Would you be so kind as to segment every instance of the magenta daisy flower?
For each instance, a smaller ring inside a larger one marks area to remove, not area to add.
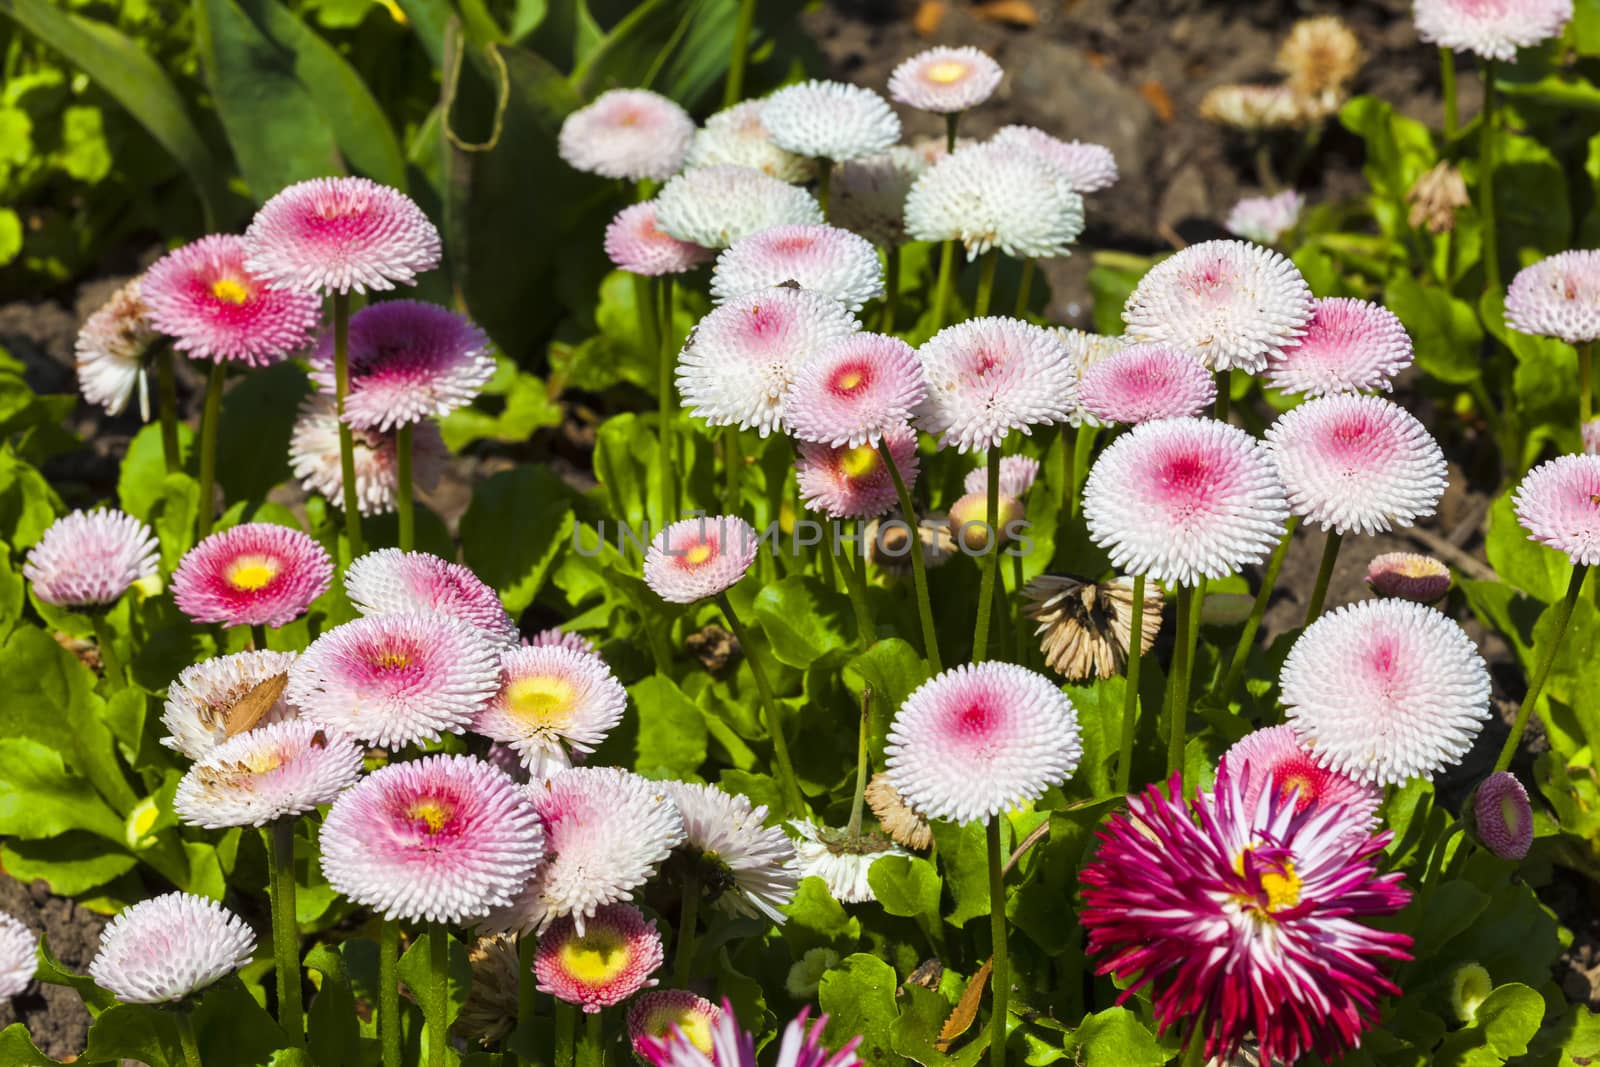
[[[1040,797],[1048,787],[1061,784],[1075,772],[1082,752],[1077,714],[1069,698],[1050,679],[1012,663],[986,662],[956,667],[925,682],[908,696],[890,726],[886,751],[888,780],[912,807],[926,817],[964,823],[985,820]]]
[[[884,296],[884,272],[876,249],[865,237],[829,225],[801,225],[775,226],[738,239],[717,257],[710,290],[715,303],[782,285],[823,293],[857,313],[868,301]]]
[[[297,719],[260,726],[221,744],[196,763],[179,782],[172,808],[184,823],[212,829],[240,826],[260,826],[285,816],[297,815],[328,803],[360,777],[363,767],[363,749],[352,741],[306,720]]]
[[[1546,258],[1518,272],[1507,291],[1505,299],[1506,324],[1521,333],[1557,338],[1570,344],[1588,344],[1600,338],[1600,251],[1582,250],[1564,252]]]
[[[1532,845],[1534,833],[1532,808],[1526,790],[1514,775],[1504,771],[1491,773],[1474,791],[1468,809],[1471,832],[1493,855],[1504,860],[1517,861],[1525,858]]]
[[[69,608],[95,608],[114,604],[130,586],[157,573],[159,545],[148,525],[118,510],[97,509],[89,512],[75,511],[54,521],[27,553],[22,575],[31,583],[35,597],[46,603]]]
[[[1125,573],[1183,585],[1195,585],[1201,577],[1219,579],[1266,558],[1284,535],[1288,509],[1282,485],[1267,451],[1244,431],[1214,420],[1176,419],[1140,424],[1116,439],[1094,463],[1084,493],[1084,512],[1093,542],[1108,551],[1113,565]]]
[[[1194,355],[1213,371],[1239,368],[1253,374],[1262,372],[1270,357],[1303,335],[1314,308],[1310,290],[1292,261],[1262,246],[1238,241],[1211,241],[1189,246],[1150,269],[1129,298],[1123,315],[1130,341],[1165,344]]]
[[[509,647],[518,641],[518,628],[502,606],[497,593],[469,569],[425,552],[404,552],[394,547],[372,551],[352,561],[343,578],[350,601],[363,615],[422,614],[436,613],[458,618],[476,628],[492,645]]]
[[[679,1028],[666,1037],[641,1039],[638,1054],[653,1067],[757,1067],[755,1039],[751,1033],[740,1030],[730,1004],[725,1000],[721,1014],[712,1026],[709,1051],[702,1050],[687,1030]],[[821,1042],[829,1018],[825,1014],[808,1024],[809,1006],[789,1023],[783,1034],[774,1067],[859,1067],[863,1062],[856,1052],[862,1039],[858,1034],[831,1053]]]
[[[1531,539],[1566,554],[1574,564],[1589,565],[1600,563],[1600,455],[1564,455],[1545,462],[1528,473],[1515,493],[1514,504],[1519,523],[1527,530]]]
[[[169,733],[160,742],[192,760],[201,760],[235,735],[255,727],[293,719],[298,712],[282,699],[282,682],[298,654],[294,652],[253,650],[212,658],[185,668],[169,687],[161,721]],[[245,699],[258,689],[260,697],[273,697],[264,710]]]
[[[1366,577],[1367,584],[1378,596],[1399,598],[1426,604],[1432,603],[1444,597],[1451,587],[1452,575],[1447,565],[1431,557],[1412,553],[1385,553],[1374,557],[1369,565]]]
[[[478,713],[472,728],[478,733],[514,748],[536,781],[571,766],[571,752],[590,754],[621,719],[627,704],[627,692],[604,661],[595,654],[556,645],[541,647],[516,647],[500,653],[501,675],[499,688]]]
[[[313,343],[320,318],[320,302],[315,294],[277,287],[246,267],[247,245],[242,237],[215,233],[169,253],[153,265],[142,278],[140,292],[154,327],[174,338],[174,347],[198,359],[240,362],[250,366],[267,366]]]
[[[991,317],[969,320],[940,330],[918,350],[928,390],[918,413],[918,426],[939,437],[941,446],[954,445],[962,454],[995,446],[1014,430],[1030,435],[1033,426],[1062,422],[1070,412],[1077,385],[1063,343],[1053,332],[1016,319]]]
[[[893,477],[878,448],[870,444],[839,446],[800,441],[796,446],[798,457],[796,463],[797,487],[804,506],[835,518],[869,518],[879,516],[893,509],[899,500]],[[883,434],[895,464],[907,486],[914,485],[919,472],[916,432],[902,425]]]
[[[616,89],[604,92],[591,103],[569,114],[563,122],[558,139],[558,151],[562,159],[576,170],[625,181],[665,180],[681,168],[697,127],[682,107],[660,94],[642,89]]]
[[[441,260],[441,243],[437,229],[414,202],[397,190],[358,176],[304,180],[280,191],[259,209],[245,233],[248,270],[282,288],[313,293],[343,293],[393,289],[396,283],[414,285],[416,274],[435,268]]]
[[[1063,141],[1031,126],[1014,125],[1001,128],[991,139],[990,144],[1016,146],[1033,153],[1055,168],[1078,194],[1089,194],[1109,188],[1118,181],[1119,173],[1113,153],[1103,145],[1076,141]]]
[[[1399,784],[1413,777],[1429,777],[1461,761],[1489,716],[1490,681],[1487,666],[1472,641],[1458,624],[1432,608],[1402,600],[1367,600],[1327,613],[1306,628],[1291,648],[1280,676],[1281,699],[1288,719],[1303,744],[1314,753],[1319,763],[1365,783]]]
[[[123,411],[137,387],[140,391],[140,413],[147,422],[149,417],[148,391],[145,387],[144,357],[160,335],[149,320],[148,309],[140,295],[140,279],[135,278],[118,289],[109,300],[86,319],[75,340],[75,366],[80,390],[87,401],[102,407],[112,416]]]
[[[470,403],[496,372],[487,335],[463,317],[436,305],[397,299],[371,305],[353,315],[349,324],[349,390],[343,418],[352,428],[386,431],[433,416],[443,416]],[[335,385],[333,336],[325,334],[311,358],[311,377],[325,394],[333,394]]]
[[[767,97],[762,113],[762,122],[774,144],[785,150],[804,157],[838,162],[847,161],[884,151],[900,140],[901,123],[884,98],[868,88],[832,81],[812,80],[783,87]]]
[[[382,767],[340,795],[327,814],[320,832],[322,873],[335,891],[389,919],[457,923],[477,919],[514,899],[546,857],[546,842],[539,818],[523,789],[496,768],[470,756],[438,754]]]
[[[691,169],[668,180],[656,199],[658,227],[674,238],[707,248],[724,248],[740,238],[772,226],[787,224],[823,224],[823,211],[812,194],[752,167],[721,164]]]
[[[280,627],[303,615],[314,601],[331,586],[333,562],[321,545],[300,530],[271,523],[247,523],[210,535],[185,554],[172,578],[172,593],[178,607],[195,622]]]
[[[1302,336],[1268,356],[1267,384],[1276,390],[1313,397],[1342,392],[1391,391],[1393,378],[1413,362],[1413,341],[1397,317],[1388,309],[1370,302],[1346,298],[1327,298],[1313,301],[1312,313]]]
[[[1215,790],[1185,802],[1178,775],[1130,800],[1127,812],[1114,815],[1100,832],[1096,858],[1080,872],[1084,904],[1079,917],[1088,934],[1086,952],[1125,989],[1119,1001],[1148,992],[1160,1030],[1184,1032],[1201,1020],[1205,1055],[1226,1062],[1253,1033],[1263,1063],[1295,1063],[1309,1051],[1328,1061],[1357,1046],[1363,1031],[1375,1022],[1380,998],[1401,992],[1383,973],[1384,960],[1409,960],[1410,936],[1371,928],[1360,920],[1398,913],[1410,899],[1398,873],[1378,875],[1378,861],[1392,835],[1358,833],[1349,808],[1318,805],[1302,810],[1276,796],[1252,809],[1245,806],[1240,783],[1226,769],[1219,771]]]
[[[1003,457],[1000,462],[999,483],[1000,496],[1007,496],[1021,501],[1035,482],[1040,469],[1039,461],[1029,456],[1017,455]],[[986,496],[988,481],[986,465],[981,465],[969,471],[963,481],[964,494]]]
[[[1339,806],[1346,808],[1353,824],[1363,831],[1372,825],[1384,794],[1376,785],[1359,781],[1318,763],[1313,753],[1302,746],[1292,726],[1280,725],[1255,730],[1231,746],[1219,760],[1239,786],[1243,812],[1255,812],[1263,792],[1274,791],[1278,805],[1292,805],[1297,814],[1315,805],[1325,808]]]
[[[987,54],[972,46],[942,47],[926,49],[902,62],[889,74],[888,87],[891,98],[901,104],[920,110],[943,114],[955,114],[977,106],[994,94],[1004,74],[997,62]]]
[[[638,908],[628,904],[611,904],[596,910],[580,934],[570,916],[558,920],[540,934],[534,956],[534,970],[538,990],[593,1014],[620,1003],[658,982],[649,976],[664,963],[661,938],[653,922],[648,922]]]
[[[644,580],[657,595],[670,602],[686,604],[717,595],[729,589],[747,574],[760,547],[756,531],[750,524],[735,516],[709,516],[682,520],[665,527],[651,542],[644,559]]]
[[[498,654],[479,632],[459,619],[437,614],[370,615],[330,629],[310,645],[290,669],[286,700],[300,708],[304,717],[372,745],[392,749],[438,740],[442,732],[462,733],[499,687]]]
[[[657,226],[655,201],[632,204],[621,210],[607,227],[604,240],[606,254],[617,268],[639,275],[656,276],[683,273],[709,261],[713,255],[711,250],[671,236]]]
[[[98,951],[88,970],[95,983],[125,1003],[148,1004],[176,1003],[249,964],[257,944],[249,927],[236,915],[211,899],[175,891],[136,903],[122,911],[102,929]]]
[[[306,491],[320,493],[333,507],[342,507],[343,481],[334,397],[318,392],[303,400],[290,439],[290,466]],[[396,508],[398,484],[397,433],[358,429],[353,431],[353,449],[356,472],[358,507],[363,516],[393,512]],[[413,440],[413,487],[427,492],[437,481],[447,453],[438,426],[430,420],[415,425]]]
[[[0,1000],[12,998],[24,992],[33,979],[37,965],[37,939],[30,929],[10,914],[0,913]],[[663,1030],[657,1029],[649,1032],[658,1035]]]
[[[1419,36],[1425,41],[1451,50],[1471,52],[1486,59],[1512,61],[1520,48],[1530,47],[1561,35],[1574,13],[1573,0],[1415,0],[1414,17]]]
[[[1304,198],[1298,191],[1290,189],[1272,196],[1245,197],[1239,200],[1231,210],[1225,222],[1225,228],[1234,236],[1264,245],[1275,245],[1298,224],[1305,204]]]
[[[1183,351],[1157,344],[1134,344],[1085,369],[1078,386],[1078,403],[1102,423],[1135,423],[1197,415],[1216,400],[1216,382],[1203,364]]]
[[[685,990],[653,990],[639,995],[629,1005],[627,1020],[629,1039],[636,1056],[645,1059],[647,1039],[665,1043],[677,1035],[703,1055],[708,1056],[713,1053],[713,1034],[723,1015],[722,1010],[704,998]]]
[[[875,444],[885,432],[907,424],[926,395],[921,363],[912,347],[896,337],[862,331],[832,342],[801,363],[795,372],[785,407],[785,421],[790,432],[798,439],[837,446]]]

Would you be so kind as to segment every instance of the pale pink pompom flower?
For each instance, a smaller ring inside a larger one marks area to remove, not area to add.
[[[1485,59],[1511,61],[1516,58],[1518,50],[1561,35],[1574,13],[1573,0],[1415,0],[1414,17],[1419,36],[1425,41],[1450,50],[1471,52]]]
[[[321,545],[300,530],[271,523],[246,523],[210,535],[185,554],[172,578],[172,594],[179,609],[195,622],[280,627],[303,615],[332,582],[333,562]]]
[[[1432,603],[1444,597],[1450,588],[1452,580],[1451,571],[1443,562],[1421,554],[1397,552],[1380,554],[1372,559],[1367,570],[1366,581],[1369,587],[1380,596],[1397,598],[1423,603]]]
[[[1225,228],[1234,236],[1264,245],[1276,245],[1298,224],[1305,205],[1304,198],[1298,191],[1291,189],[1271,196],[1246,197],[1239,200],[1231,210],[1225,222]]]
[[[761,119],[774,145],[803,157],[840,162],[880,153],[900,141],[901,122],[881,96],[869,88],[833,81],[811,80],[782,87],[767,97]]]
[[[692,168],[669,179],[656,199],[658,228],[675,238],[708,248],[724,248],[740,238],[772,226],[787,224],[820,224],[825,222],[820,204],[810,193],[753,167],[719,164]]]
[[[1056,333],[1013,318],[987,317],[969,320],[940,330],[918,350],[926,382],[926,395],[918,410],[918,426],[939,437],[941,446],[953,445],[962,453],[994,447],[1014,431],[1030,434],[1033,427],[1065,421],[1073,406],[1078,384],[1064,344]]]
[[[619,269],[643,276],[659,276],[683,273],[711,260],[714,253],[708,248],[672,237],[657,226],[655,201],[632,204],[621,210],[607,227],[604,239],[604,248],[609,259]]]
[[[797,439],[837,446],[875,444],[884,433],[907,424],[925,396],[926,387],[919,358],[909,344],[894,336],[864,332],[848,335],[823,347],[797,368],[785,406],[786,427]]]
[[[335,508],[342,507],[343,478],[334,397],[315,392],[302,402],[290,439],[290,468],[305,490],[321,494]],[[398,451],[396,431],[353,429],[358,509],[364,516],[396,511],[398,488]],[[436,484],[447,453],[437,424],[429,420],[415,425],[412,444],[413,488],[426,492]]]
[[[955,114],[969,109],[989,99],[998,87],[1003,75],[1002,69],[992,57],[972,46],[941,46],[925,50],[901,62],[890,74],[888,87],[891,98],[897,102],[916,109],[941,114]]]
[[[869,518],[879,516],[893,509],[898,504],[898,493],[892,474],[879,449],[869,444],[836,446],[803,441],[797,443],[797,488],[804,506],[834,518]],[[919,472],[916,433],[906,425],[882,434],[902,479],[908,487],[914,485]]]
[[[176,891],[135,903],[114,917],[101,931],[98,951],[88,970],[95,983],[126,1004],[174,1004],[226,977],[251,961],[257,944],[249,927],[235,914],[208,898]]]
[[[534,972],[538,990],[592,1014],[625,1001],[644,989],[658,984],[650,975],[665,962],[661,939],[654,923],[646,920],[639,909],[629,904],[611,904],[597,910],[586,922],[580,934],[571,916],[558,920],[540,934],[534,957]]]
[[[558,151],[562,159],[577,170],[609,178],[633,181],[666,179],[681,169],[697,127],[681,106],[659,94],[645,89],[617,89],[606,91],[589,104],[569,114],[563,122],[558,139]]]
[[[119,510],[97,509],[89,512],[75,511],[54,521],[28,552],[22,571],[39,600],[56,606],[94,608],[112,605],[135,583],[157,574],[160,547],[148,525]]]
[[[1263,794],[1271,788],[1282,805],[1291,805],[1298,814],[1316,805],[1323,809],[1340,806],[1347,809],[1352,823],[1364,833],[1371,829],[1383,796],[1381,789],[1369,782],[1362,782],[1319,763],[1314,753],[1303,746],[1291,725],[1278,725],[1255,730],[1231,746],[1220,759],[1219,770],[1224,766],[1241,789],[1244,812],[1254,812]]]
[[[1345,392],[1391,391],[1393,378],[1413,362],[1413,341],[1396,315],[1378,304],[1350,298],[1326,298],[1313,301],[1312,313],[1302,335],[1268,357],[1266,379],[1269,386],[1287,393],[1315,396]]]
[[[343,579],[350,601],[364,616],[413,613],[440,613],[468,622],[495,646],[510,646],[518,641],[518,628],[503,607],[497,593],[468,568],[424,552],[404,552],[396,548],[386,548],[367,553],[351,562]]]
[[[393,289],[397,283],[413,285],[417,274],[437,267],[442,254],[439,233],[417,204],[398,190],[361,177],[329,177],[301,181],[277,193],[259,209],[245,233],[246,268],[280,288],[313,293],[343,293]]]
[[[1004,456],[1000,461],[999,482],[999,492],[1002,497],[1010,497],[1020,501],[1036,481],[1041,467],[1037,459],[1023,455]],[[981,465],[968,472],[963,481],[964,494],[986,497],[988,482],[987,465]]]
[[[9,914],[0,913],[0,1001],[21,995],[32,981],[37,968],[37,938],[28,927]]]
[[[472,730],[515,749],[534,779],[543,779],[572,765],[574,751],[581,756],[592,753],[621,719],[627,707],[627,692],[600,656],[558,645],[511,648],[500,654],[501,675],[498,689],[478,713]]]
[[[796,224],[770,227],[736,240],[717,257],[710,288],[714,303],[722,304],[735,297],[780,286],[791,286],[829,295],[854,313],[884,294],[884,272],[876,249],[867,239],[850,231],[827,225]]]
[[[1021,147],[1039,156],[1061,173],[1075,191],[1081,194],[1089,194],[1109,188],[1118,181],[1119,172],[1113,153],[1106,146],[1074,140],[1064,141],[1032,126],[1013,125],[1001,128],[991,139],[991,143]]]
[[[1513,498],[1517,518],[1532,540],[1565,553],[1575,565],[1593,565],[1600,562],[1600,455],[1566,455],[1554,458],[1533,469],[1524,478]]]
[[[350,739],[301,718],[261,726],[229,739],[194,764],[178,785],[172,808],[185,824],[214,829],[239,826],[260,826],[283,817],[298,815],[331,802],[362,775],[364,750]]]
[[[1085,410],[1103,423],[1138,423],[1200,414],[1216,400],[1216,383],[1209,371],[1196,358],[1172,347],[1158,344],[1134,344],[1085,369],[1078,386],[1078,401]]]
[[[1580,250],[1560,253],[1546,258],[1518,272],[1507,291],[1505,299],[1506,324],[1520,333],[1557,338],[1570,344],[1588,344],[1600,338],[1600,251]]]
[[[667,526],[653,539],[646,552],[644,563],[644,580],[657,595],[670,602],[687,604],[723,593],[745,576],[756,558],[759,541],[755,528],[741,518],[723,515],[685,519]]]

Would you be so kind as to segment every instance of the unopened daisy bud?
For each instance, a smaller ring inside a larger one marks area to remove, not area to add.
[[[1224,227],[1234,236],[1266,245],[1276,245],[1297,225],[1304,207],[1304,199],[1299,192],[1291,189],[1272,196],[1245,197],[1238,201],[1228,215]]]
[[[269,523],[246,523],[210,535],[185,554],[172,578],[172,593],[178,608],[193,621],[231,626],[250,625],[281,627],[301,616],[331,585],[334,563],[320,544],[298,529]]]
[[[1343,96],[1360,68],[1363,57],[1359,39],[1338,16],[1319,16],[1297,20],[1279,49],[1276,59],[1277,69],[1286,75],[1286,83],[1292,91],[1304,97],[1315,98],[1329,93]]]
[[[927,819],[911,808],[895,788],[886,773],[880,771],[872,777],[865,791],[865,800],[884,831],[896,844],[915,851],[926,851],[932,844],[932,834]]]
[[[1298,813],[1315,806],[1345,809],[1354,827],[1365,833],[1371,828],[1384,794],[1371,782],[1360,782],[1343,773],[1319,763],[1315,753],[1301,744],[1292,726],[1280,725],[1256,730],[1232,745],[1219,760],[1240,787],[1244,811],[1255,811],[1262,795],[1271,791],[1281,807],[1291,806]]]
[[[472,977],[468,994],[458,1013],[452,1028],[453,1032],[469,1041],[476,1041],[484,1047],[495,1045],[511,1033],[517,1023],[519,1000],[519,959],[517,938],[502,934],[478,938],[468,950],[468,960]]]
[[[773,142],[784,150],[809,158],[839,162],[856,159],[886,150],[900,140],[901,126],[898,118],[881,95],[867,88],[838,82],[813,80],[781,88],[766,99],[761,120]]]
[[[983,494],[970,493],[959,498],[949,509],[950,528],[957,544],[968,554],[981,555],[1004,546],[1013,539],[1012,530],[1023,520],[1024,510],[1020,500],[1002,493],[998,496],[995,526],[991,528],[987,521],[987,492]]]
[[[80,389],[86,400],[103,408],[111,415],[121,414],[141,380],[145,355],[160,336],[149,318],[149,310],[141,296],[140,279],[135,278],[118,289],[109,300],[86,319],[75,341],[75,366]],[[148,419],[148,398],[141,394],[142,414]]]
[[[1136,424],[1161,419],[1199,415],[1215,402],[1217,386],[1213,376],[1199,360],[1185,351],[1159,344],[1131,344],[1084,370],[1078,385],[1077,402],[1100,422]]]
[[[1417,553],[1382,553],[1371,560],[1366,576],[1367,585],[1379,596],[1399,598],[1425,604],[1431,604],[1444,597],[1451,587],[1452,575],[1447,565],[1433,558]]]
[[[32,981],[37,968],[37,939],[30,929],[11,915],[0,912],[0,1001],[20,995]]]
[[[1311,315],[1301,335],[1267,357],[1267,384],[1276,390],[1313,397],[1345,392],[1391,391],[1394,377],[1413,362],[1413,345],[1408,332],[1394,313],[1377,304],[1350,298],[1326,298],[1313,301]]]
[[[1470,806],[1469,830],[1491,853],[1501,859],[1515,861],[1525,858],[1533,842],[1533,814],[1528,794],[1519,780],[1508,772],[1495,772],[1482,781],[1474,792]]]
[[[1025,616],[1036,621],[1036,631],[1047,666],[1071,682],[1093,677],[1108,678],[1123,672],[1132,640],[1133,579],[1122,576],[1100,584],[1069,577],[1042,575],[1031,580],[1022,590]],[[1159,583],[1146,583],[1140,622],[1140,655],[1149,652],[1161,628],[1164,602]]]
[[[1000,462],[999,491],[1002,496],[1009,496],[1022,500],[1037,478],[1040,467],[1039,462],[1031,456],[1016,455],[1003,457]],[[963,493],[985,495],[988,489],[987,464],[976,467],[968,472],[963,481]]]
[[[363,767],[363,749],[352,741],[308,721],[298,719],[261,726],[221,744],[194,765],[179,783],[172,807],[185,824],[214,829],[238,826],[260,826],[283,817],[298,815],[328,803],[360,777]]]
[[[99,509],[87,512],[75,511],[54,521],[28,552],[22,571],[38,600],[61,607],[98,609],[114,604],[133,583],[157,573],[159,545],[148,525],[120,511]]]
[[[652,201],[631,205],[621,210],[607,227],[604,242],[605,251],[612,262],[619,269],[646,276],[661,276],[686,272],[710,260],[713,254],[709,249],[675,238],[661,230],[656,223],[656,204]]]
[[[1475,0],[1416,0],[1414,14],[1418,34],[1425,41],[1453,51],[1470,52],[1489,60],[1513,61],[1519,50],[1561,35],[1574,13],[1573,0],[1521,0],[1513,4],[1499,3],[1485,4]]]
[[[970,261],[996,247],[1014,259],[1051,258],[1067,255],[1084,228],[1084,201],[1060,170],[1032,151],[1014,145],[993,143],[962,148],[943,158],[917,179],[907,196],[905,214],[907,234],[920,241],[961,241]]]
[[[1102,145],[1077,141],[1063,141],[1031,126],[1012,125],[1001,128],[991,139],[991,144],[1016,146],[1032,152],[1057,169],[1078,194],[1089,194],[1109,188],[1117,182],[1119,175],[1117,164],[1110,149]]]
[[[987,54],[971,46],[929,48],[903,61],[891,73],[888,82],[889,95],[897,102],[916,109],[941,114],[956,114],[986,102],[998,87],[1003,75],[1001,67]]]
[[[680,105],[661,95],[644,89],[615,89],[603,93],[588,105],[569,114],[563,122],[558,139],[558,151],[562,159],[577,170],[606,177],[631,181],[666,179],[680,170],[696,128],[693,121]]]
[[[704,998],[685,990],[652,990],[639,995],[630,1003],[627,1014],[627,1025],[630,1042],[636,1055],[643,1058],[646,1039],[666,1040],[677,1034],[704,1057],[713,1057],[713,1033],[722,1015],[721,1009]]]
[[[885,856],[909,854],[887,838],[874,833],[863,833],[852,839],[847,830],[824,826],[808,821],[792,821],[787,824],[797,836],[794,843],[799,874],[803,877],[819,877],[833,897],[843,903],[863,903],[877,900],[869,881],[869,871],[874,863]]]
[[[964,453],[998,446],[1014,430],[1030,435],[1033,427],[1065,421],[1076,394],[1077,384],[1065,348],[1057,334],[1014,318],[987,317],[970,320],[941,329],[918,350],[928,390],[918,413],[918,426],[940,438],[940,443]]]
[[[211,899],[175,891],[136,903],[113,918],[101,931],[99,949],[88,970],[95,983],[126,1003],[143,1004],[176,1003],[229,975],[251,961],[257,942],[243,920]]]
[[[1600,562],[1600,455],[1561,455],[1531,470],[1516,490],[1513,501],[1518,521],[1534,541],[1565,553],[1575,565],[1593,565]]]
[[[1492,979],[1487,969],[1477,962],[1470,962],[1457,969],[1451,979],[1451,1004],[1457,1018],[1468,1026],[1475,1022],[1478,1009],[1493,991]]]
[[[833,172],[828,215],[834,224],[860,234],[877,245],[887,247],[903,244],[909,239],[906,232],[905,205],[911,187],[930,165],[921,154],[906,146],[896,145],[884,152],[838,165]]]
[[[828,225],[787,225],[768,228],[735,241],[718,256],[711,283],[712,300],[719,305],[734,297],[783,285],[788,285],[829,295],[854,313],[884,293],[883,269],[875,247],[862,236]]]
[[[1552,337],[1574,345],[1590,343],[1600,338],[1600,251],[1566,251],[1544,259],[1518,272],[1507,291],[1505,301],[1506,322],[1509,327],[1522,333]]]
[[[796,443],[797,459],[796,464],[797,488],[804,506],[835,518],[869,518],[882,515],[895,507],[899,496],[893,475],[878,448],[866,443],[853,446],[837,446],[801,441]],[[902,480],[908,487],[915,484],[920,468],[915,430],[903,425],[887,431],[882,435]]]
[[[334,507],[342,507],[343,480],[334,397],[318,392],[303,400],[290,439],[290,466],[306,491],[319,493]],[[398,450],[396,432],[353,430],[353,450],[356,473],[358,506],[363,517],[396,511],[398,487]],[[437,482],[446,452],[437,424],[431,420],[416,424],[413,429],[413,487],[424,492],[431,489]]]
[[[458,618],[475,628],[493,645],[513,646],[518,638],[517,626],[503,608],[497,593],[469,569],[425,552],[404,552],[395,548],[385,548],[367,553],[351,562],[343,580],[349,600],[363,615],[422,614],[436,613]]]
[[[584,755],[592,752],[621,719],[627,704],[627,692],[600,656],[558,646],[513,648],[500,653],[501,676],[498,690],[478,712],[472,727],[477,733],[514,747],[532,776],[538,781],[571,765],[573,752]]]
[[[299,654],[293,652],[252,650],[205,660],[184,669],[169,688],[161,721],[170,734],[160,742],[192,760],[201,760],[232,737],[261,726],[294,718],[298,712],[283,699],[288,670]]]
[[[658,228],[675,238],[708,248],[725,248],[742,237],[779,224],[821,224],[824,220],[820,205],[811,194],[754,169],[727,165],[691,169],[670,179],[656,198]]]
[[[1310,118],[1303,98],[1285,86],[1227,84],[1214,87],[1205,94],[1200,105],[1200,115],[1209,121],[1248,132],[1295,128],[1309,124]]]
[[[1465,182],[1459,170],[1446,161],[1442,161],[1416,179],[1406,197],[1409,206],[1408,223],[1413,228],[1426,227],[1430,233],[1437,235],[1454,230],[1456,211],[1471,204]]]
[[[686,838],[678,850],[689,857],[698,870],[698,889],[734,915],[762,916],[779,925],[787,919],[781,909],[793,899],[799,879],[794,846],[780,828],[763,826],[769,812],[764,805],[753,806],[744,795],[729,793],[713,785],[669,781],[664,784],[683,820]]]
[[[912,572],[912,535],[910,525],[896,514],[881,521],[875,519],[868,523],[864,533],[868,548],[868,559],[875,566],[888,573],[903,576]],[[929,513],[918,518],[917,547],[921,551],[925,568],[932,569],[947,563],[955,554],[956,548],[947,515],[943,513]]]
[[[745,101],[711,115],[691,141],[686,161],[687,168],[701,168],[719,165],[730,165],[758,170],[785,183],[802,184],[815,178],[816,166],[812,160],[781,149],[772,140],[760,118],[767,101],[757,99]]]
[[[314,178],[291,185],[269,199],[257,212],[243,238],[248,252],[245,267],[280,288],[322,294],[394,289],[396,283],[414,285],[416,274],[436,268],[442,255],[439,233],[417,204],[397,190],[361,177]]]
[[[665,527],[649,545],[644,562],[644,580],[657,595],[672,603],[691,603],[723,593],[746,575],[755,559],[759,545],[755,529],[742,519],[732,516],[713,516],[682,520]]]

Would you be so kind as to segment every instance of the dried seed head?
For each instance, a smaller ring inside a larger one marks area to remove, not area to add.
[[[1442,161],[1417,179],[1407,194],[1407,201],[1410,205],[1408,221],[1413,228],[1426,227],[1429,232],[1436,235],[1451,231],[1454,227],[1456,210],[1471,203],[1462,174],[1447,162]]]
[[[1125,666],[1132,633],[1133,579],[1122,577],[1096,584],[1071,577],[1041,575],[1024,586],[1025,614],[1038,623],[1036,630],[1048,666],[1068,680],[1081,680],[1093,676],[1105,678],[1121,673]],[[1151,648],[1162,624],[1163,597],[1158,583],[1147,584],[1141,620],[1141,655]]]

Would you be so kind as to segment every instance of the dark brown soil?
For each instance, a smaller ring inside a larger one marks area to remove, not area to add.
[[[42,881],[29,886],[0,874],[0,910],[14,916],[37,934],[43,933],[53,954],[70,970],[83,973],[95,953],[105,918],[81,907],[70,900],[52,896]],[[67,987],[34,983],[22,994],[8,1001],[0,1000],[0,1029],[19,1021],[26,1025],[38,1049],[59,1060],[82,1053],[86,1042],[90,1018],[76,993]]]

